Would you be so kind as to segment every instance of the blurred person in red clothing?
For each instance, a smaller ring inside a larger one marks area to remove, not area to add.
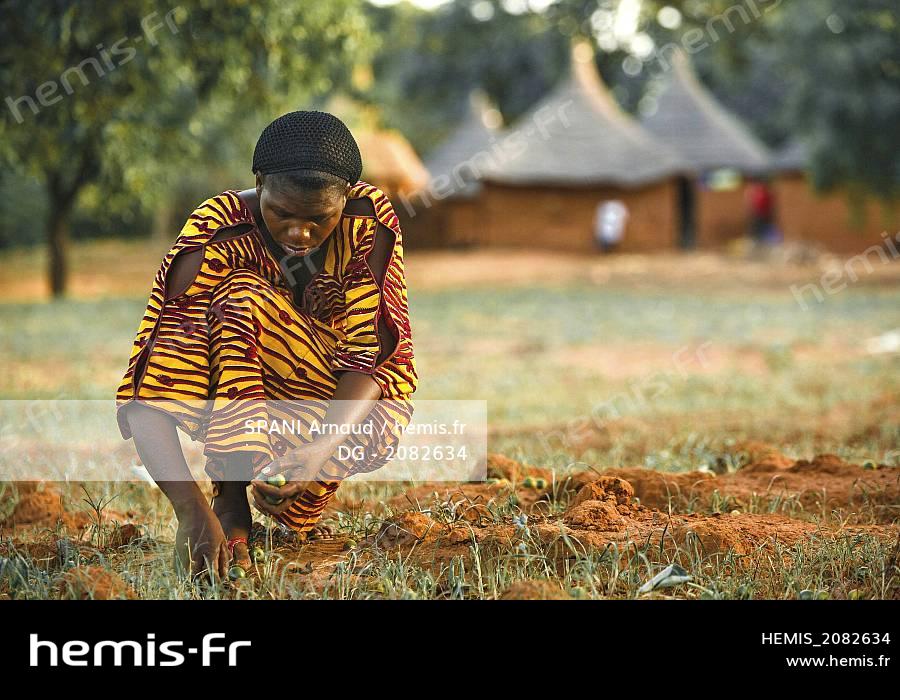
[[[759,179],[749,180],[746,190],[746,196],[750,214],[752,238],[757,242],[773,242],[777,236],[774,225],[774,198],[769,183]]]

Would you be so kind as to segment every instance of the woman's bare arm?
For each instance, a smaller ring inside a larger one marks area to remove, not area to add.
[[[147,471],[173,505],[179,525],[176,537],[176,553],[186,565],[190,560],[190,571],[195,573],[207,568],[223,577],[227,574],[230,557],[220,523],[207,503],[186,462],[178,437],[174,419],[166,413],[137,401],[125,408],[137,452]]]

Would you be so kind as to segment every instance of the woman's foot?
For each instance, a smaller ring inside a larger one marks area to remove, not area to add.
[[[277,525],[269,531],[265,525],[257,522],[253,524],[250,540],[261,545],[268,542],[274,547],[289,547],[299,544],[303,544],[311,541],[333,539],[335,535],[331,526],[323,524],[317,524],[308,531],[304,532],[299,532],[290,529],[283,525]]]
[[[213,500],[212,508],[220,523],[226,539],[229,552],[232,557],[231,566],[238,566],[248,573],[252,568],[252,564],[248,544],[252,520],[249,503],[246,492],[247,484],[242,482],[223,482],[219,487],[219,492]]]
[[[304,542],[308,542],[320,540],[334,539],[334,531],[329,525],[323,524],[316,524],[309,530],[304,533],[298,533],[298,541]]]

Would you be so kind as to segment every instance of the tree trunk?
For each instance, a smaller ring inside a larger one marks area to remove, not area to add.
[[[57,299],[64,296],[67,288],[68,276],[69,220],[72,208],[68,205],[51,199],[47,227],[48,255],[48,275],[52,297]]]
[[[96,178],[99,169],[98,154],[99,135],[90,133],[77,148],[80,153],[76,160],[74,154],[62,163],[48,164],[45,174],[45,179],[48,197],[49,210],[46,229],[48,248],[48,275],[52,297],[56,299],[63,297],[67,291],[68,272],[69,226],[77,195],[84,186]]]
[[[167,202],[171,202],[171,197],[167,196],[165,202],[157,206],[153,218],[153,226],[152,239],[155,244],[170,244],[174,238],[173,229],[173,207]]]

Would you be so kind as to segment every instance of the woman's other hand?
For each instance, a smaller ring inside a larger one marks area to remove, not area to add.
[[[284,457],[273,463],[269,470],[271,474],[265,481],[258,479],[251,482],[254,501],[258,510],[269,515],[277,515],[287,510],[296,499],[305,491],[314,486],[316,477],[321,471],[335,450],[332,444],[316,440],[293,449]],[[283,475],[285,483],[280,486],[275,478],[279,474]]]

